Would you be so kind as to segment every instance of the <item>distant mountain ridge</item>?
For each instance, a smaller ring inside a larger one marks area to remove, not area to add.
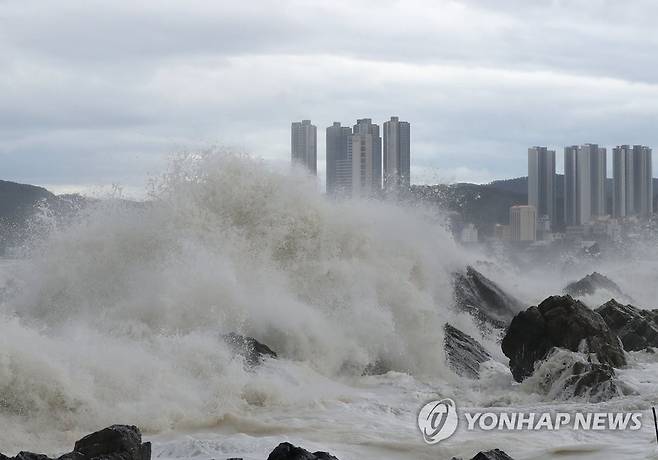
[[[522,177],[512,178],[511,179],[497,180],[493,181],[486,185],[496,189],[509,191],[510,192],[520,194],[527,194],[527,189],[528,179],[527,175]]]
[[[26,184],[23,184],[0,180],[0,219],[14,219],[30,213],[33,211],[34,204],[42,200],[53,200],[57,197],[45,188]]]
[[[459,183],[455,184],[423,185],[412,185],[412,195],[417,199],[436,204],[460,216],[461,221],[475,224],[482,235],[491,235],[496,223],[505,224],[509,223],[509,208],[514,205],[527,204],[527,177],[519,177],[510,179],[494,181],[488,184]],[[80,195],[56,195],[43,187],[0,180],[0,256],[4,253],[9,246],[20,244],[28,235],[29,221],[42,204],[58,218],[62,219],[72,215],[93,200]],[[559,205],[563,201],[564,175],[558,175],[556,186],[558,219],[562,218],[563,207]],[[608,179],[608,203],[611,208],[611,183],[612,179]],[[654,179],[654,193],[658,194],[658,179]],[[654,199],[654,209],[658,210],[658,195]]]
[[[30,220],[38,210],[40,206],[44,206],[58,219],[62,219],[72,215],[90,200],[80,195],[56,195],[42,187],[8,181],[0,180],[0,255],[4,254],[9,247],[21,244],[28,236]]]

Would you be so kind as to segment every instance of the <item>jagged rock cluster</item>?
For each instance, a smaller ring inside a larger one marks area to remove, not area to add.
[[[455,301],[458,308],[471,314],[485,333],[497,330],[504,334],[501,345],[502,351],[509,359],[510,370],[516,382],[529,381],[549,398],[562,399],[581,397],[593,403],[627,393],[630,389],[617,379],[615,369],[627,365],[625,351],[637,351],[658,346],[658,310],[643,310],[611,300],[594,311],[574,297],[592,294],[600,290],[616,294],[625,299],[629,299],[612,280],[596,272],[568,285],[565,289],[567,295],[549,297],[538,305],[524,309],[518,301],[472,267],[468,267],[465,272],[455,275]],[[457,374],[471,378],[478,378],[480,364],[492,358],[476,339],[448,324],[445,327],[445,350],[448,363]]]
[[[613,298],[595,311],[601,316],[612,332],[620,338],[626,351],[636,351],[643,350],[649,347],[658,347],[658,310],[642,310],[630,305],[623,305],[619,303]]]
[[[514,317],[501,344],[504,354],[510,358],[510,368],[515,379],[519,382],[534,373],[535,363],[544,360],[553,348],[561,348],[573,351],[594,354],[601,364],[622,368],[626,363],[624,353],[615,335],[613,335],[602,317],[569,295],[549,297],[536,307],[531,307]]]

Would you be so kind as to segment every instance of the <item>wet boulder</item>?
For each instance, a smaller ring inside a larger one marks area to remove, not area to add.
[[[243,357],[248,366],[253,367],[262,363],[265,358],[277,358],[277,354],[266,345],[251,337],[245,336],[232,332],[223,336],[224,340],[229,346],[234,353]]]
[[[503,451],[498,449],[494,449],[484,452],[480,452],[474,456],[471,460],[514,460]],[[452,460],[463,460],[461,459],[453,458]]]
[[[444,347],[448,364],[458,375],[474,379],[479,378],[480,364],[491,359],[490,355],[479,342],[472,337],[449,324],[447,322],[444,327]]]
[[[658,347],[658,310],[643,310],[630,305],[625,305],[621,304],[612,298],[611,300],[604,304],[594,311],[600,314],[612,332],[618,336],[622,342],[626,351],[638,351],[643,350],[649,347]]]
[[[503,451],[498,449],[494,449],[489,451],[484,452],[480,452],[470,460],[514,460]]]
[[[285,442],[278,445],[270,454],[267,460],[338,460],[336,457],[326,452],[319,451],[312,453],[300,447],[295,446],[287,442]]]
[[[468,312],[479,321],[484,324],[500,328],[506,327],[515,315],[522,307],[520,302],[501,288],[494,282],[469,265],[465,272],[457,273],[453,275],[455,301],[458,308]]]
[[[626,359],[619,341],[609,328],[601,316],[578,301],[568,296],[553,296],[546,299],[538,306],[531,307],[515,316],[506,332],[501,344],[503,353],[510,359],[510,368],[516,381],[520,382],[533,373],[537,364],[546,358],[550,351],[555,347],[586,353],[593,353],[600,363],[620,368],[626,364]]]
[[[112,458],[119,460],[150,460],[151,454],[151,448],[150,443],[141,444],[141,434],[139,430],[136,426],[114,425],[89,435],[76,442],[74,448],[74,454],[78,455],[85,459],[99,459],[108,460]]]
[[[136,426],[120,425],[113,425],[104,429],[86,436],[77,442],[72,452],[60,456],[57,460],[151,460],[151,446],[149,442],[142,443],[141,432]],[[20,452],[16,457],[7,457],[0,453],[0,460],[52,460],[46,455],[27,452]]]

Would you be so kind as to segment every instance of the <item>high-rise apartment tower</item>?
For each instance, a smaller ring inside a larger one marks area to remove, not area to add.
[[[556,223],[556,181],[555,150],[549,150],[545,147],[539,147],[535,146],[528,149],[528,204],[535,207],[538,218],[548,218],[553,228]]]
[[[410,186],[410,125],[408,122],[400,121],[398,117],[391,117],[391,119],[383,124],[383,178],[384,190],[388,192],[398,192],[401,190],[408,190]]]
[[[313,174],[317,174],[317,130],[315,125],[312,125],[310,120],[303,120],[300,122],[293,122],[291,126],[291,159],[293,164],[299,164],[307,168]]]

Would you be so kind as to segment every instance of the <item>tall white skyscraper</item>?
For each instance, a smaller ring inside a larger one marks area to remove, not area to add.
[[[341,126],[340,122],[334,122],[333,125],[326,129],[326,186],[327,194],[332,195],[345,195],[351,192],[352,183],[351,144],[348,148],[348,144],[352,142],[351,136],[352,132],[351,128]]]
[[[613,215],[617,217],[638,216],[648,218],[653,212],[652,150],[648,147],[639,145],[630,146],[626,144],[613,148]]]
[[[577,225],[582,225],[590,222],[592,217],[592,187],[591,156],[592,149],[588,148],[584,150],[582,146],[579,146],[576,155],[576,172],[577,194],[576,198],[577,202],[578,217],[578,221]]]
[[[382,175],[382,144],[378,125],[372,123],[372,119],[359,119],[353,129],[351,140],[348,144],[349,153],[352,160],[352,196],[370,196],[381,191]]]
[[[592,217],[599,217],[607,215],[606,185],[607,171],[607,153],[605,148],[600,147],[596,144],[585,144],[582,149],[589,151],[590,161],[591,185],[591,213]]]
[[[535,146],[528,149],[528,204],[534,207],[536,210],[538,218],[542,218],[547,217],[554,228],[556,221],[556,190],[555,151],[542,147]]]
[[[352,129],[343,126],[338,122],[334,122],[332,126],[327,128],[326,132],[327,156],[327,193],[331,195],[363,197],[375,195],[381,191],[382,177],[382,144],[378,125],[372,123],[372,119],[359,119]]]
[[[410,125],[408,122],[400,121],[398,117],[391,117],[391,119],[383,124],[383,177],[384,189],[388,192],[396,192],[409,189],[410,185]]]
[[[310,120],[303,120],[300,122],[293,122],[291,126],[291,159],[293,164],[299,164],[305,166],[312,174],[317,174],[317,130],[315,125],[312,125]]]
[[[569,146],[564,148],[564,220],[566,226],[574,226],[578,225],[579,219],[578,201],[577,162],[577,158],[578,146]]]
[[[570,226],[584,225],[591,222],[594,217],[606,215],[606,148],[601,148],[596,144],[585,144],[580,146],[569,146],[564,148],[565,178],[564,205],[565,213],[565,225]]]
[[[632,150],[633,154],[633,184],[634,214],[644,218],[650,217],[653,213],[653,186],[652,163],[652,151],[649,147],[638,145],[634,145]]]
[[[613,217],[618,218],[625,217],[633,214],[634,205],[633,170],[633,164],[632,149],[627,145],[622,145],[613,148],[613,179],[612,202],[612,213]]]

